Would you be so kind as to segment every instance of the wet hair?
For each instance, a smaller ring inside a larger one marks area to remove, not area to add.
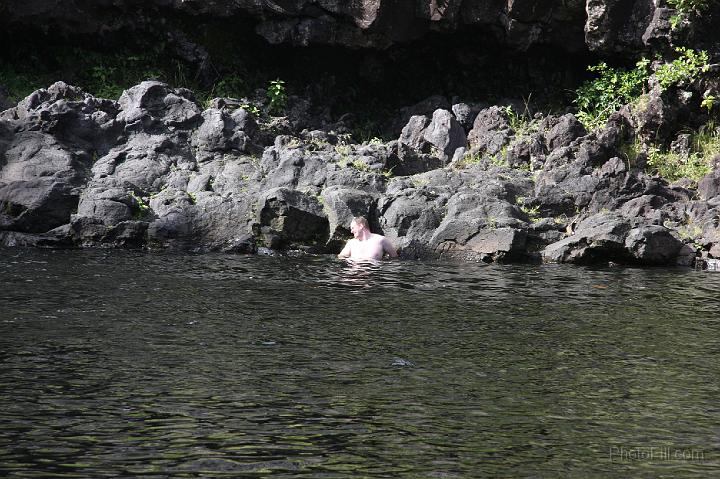
[[[353,222],[364,227],[364,228],[369,229],[369,224],[367,219],[363,216],[361,216],[353,218]]]

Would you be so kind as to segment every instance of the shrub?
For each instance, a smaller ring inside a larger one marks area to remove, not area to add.
[[[540,120],[531,118],[528,108],[526,107],[525,112],[521,113],[516,112],[511,106],[506,106],[504,110],[508,119],[508,122],[516,137],[523,137],[539,131]]]
[[[286,108],[288,99],[285,86],[285,82],[279,79],[271,80],[267,89],[266,96],[269,101],[268,107],[270,114],[281,114]]]
[[[655,75],[661,87],[666,89],[674,85],[683,84],[687,84],[697,79],[700,74],[709,71],[709,56],[705,50],[697,51],[683,47],[679,47],[675,49],[681,56],[670,63],[666,63],[662,65],[656,70]]]
[[[0,65],[0,84],[7,88],[8,92],[8,100],[13,104],[18,102],[34,91],[38,89],[46,87],[54,81],[51,77],[45,78],[41,75],[31,72],[20,71],[12,66],[8,65]]]
[[[647,167],[650,173],[656,173],[670,181],[676,180],[684,177],[697,181],[712,171],[711,160],[720,153],[720,134],[713,123],[709,123],[692,135],[691,152],[687,155],[682,155],[674,152],[668,151],[656,146],[651,146],[648,150]]]
[[[696,181],[709,173],[711,169],[708,163],[703,156],[697,153],[691,153],[687,156],[678,154],[674,152],[666,151],[656,147],[651,147],[648,151],[647,167],[650,173],[657,174],[669,181],[675,181],[681,178],[687,178]]]
[[[648,60],[643,59],[637,63],[633,70],[617,69],[610,67],[604,62],[588,68],[591,72],[596,72],[600,77],[585,82],[576,90],[574,103],[577,105],[578,111],[577,117],[589,131],[597,129],[604,124],[610,115],[624,105],[633,101],[642,94],[648,78]]]
[[[668,6],[676,10],[676,14],[671,17],[670,20],[672,30],[675,30],[679,25],[687,20],[691,16],[700,14],[709,7],[709,5],[715,0],[667,0]]]

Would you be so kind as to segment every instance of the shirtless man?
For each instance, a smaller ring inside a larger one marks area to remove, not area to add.
[[[394,259],[398,256],[395,249],[388,239],[381,235],[372,233],[369,228],[367,219],[363,217],[356,217],[351,222],[350,229],[354,237],[353,239],[349,240],[338,256],[340,258],[345,258],[365,260],[381,260],[385,254]]]

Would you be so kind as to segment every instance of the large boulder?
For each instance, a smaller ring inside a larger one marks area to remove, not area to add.
[[[467,257],[476,256],[483,260],[503,261],[523,257],[526,238],[526,225],[518,207],[480,189],[472,191],[465,190],[454,195],[448,200],[445,216],[430,240],[430,244],[436,253]]]
[[[201,110],[195,102],[192,93],[186,89],[172,89],[167,84],[156,81],[145,81],[123,92],[118,102],[120,109],[117,119],[126,124],[125,129],[129,132],[136,132],[141,131],[152,132],[194,128],[202,121]]]
[[[430,121],[425,115],[415,115],[409,118],[407,123],[403,128],[400,137],[398,141],[400,145],[406,145],[416,150],[422,150],[427,141],[424,136],[424,133]]]
[[[509,144],[511,137],[513,133],[505,109],[497,106],[493,106],[479,112],[475,119],[473,128],[468,135],[467,139],[470,145],[475,148],[490,155],[496,155],[505,147]]]
[[[697,189],[699,197],[705,200],[710,200],[720,196],[720,169],[716,169],[704,176],[698,183],[698,187]]]
[[[329,226],[328,219],[319,198],[307,194],[297,190],[286,188],[275,188],[262,193],[258,200],[257,221],[260,234],[266,245],[272,248],[285,247],[295,247],[299,245],[311,245],[322,249],[327,242],[329,234]]]
[[[2,113],[1,118],[13,125],[15,131],[38,131],[51,135],[64,147],[89,160],[104,155],[117,140],[122,131],[123,124],[115,119],[119,109],[114,101],[98,99],[78,88],[59,81],[44,89],[36,90],[18,103],[18,105]]]
[[[584,127],[576,118],[573,114],[568,113],[568,114],[562,116],[558,121],[545,136],[548,148],[551,151],[556,149],[556,148],[568,146],[576,139],[586,134],[587,132]]]
[[[568,263],[590,263],[608,261],[622,262],[626,258],[625,241],[629,232],[632,228],[630,221],[615,214],[603,213],[591,217],[581,222],[572,235],[548,246],[542,252],[543,260],[547,262]]]
[[[70,221],[70,216],[78,206],[81,188],[87,180],[88,170],[87,158],[66,149],[52,136],[41,132],[27,131],[16,134],[9,143],[5,152],[0,158],[0,167],[0,204],[4,205],[0,213],[0,229],[37,233],[45,232]]]
[[[202,113],[203,122],[194,132],[192,136],[192,144],[198,148],[210,152],[224,152],[229,150],[246,151],[253,135],[257,129],[257,124],[250,114],[241,108],[237,109],[229,114],[223,110],[211,108]]]
[[[463,129],[455,119],[452,113],[448,110],[438,109],[433,114],[431,122],[425,129],[423,133],[423,139],[432,145],[437,149],[442,160],[446,162],[452,157],[457,149],[465,147],[467,142],[465,133]]]
[[[667,229],[663,226],[657,225],[647,225],[631,229],[625,241],[625,247],[633,259],[642,264],[647,265],[658,265],[673,264],[683,246],[682,242]]]
[[[656,225],[636,224],[643,220],[636,218],[632,219],[623,217],[615,213],[601,213],[592,216],[581,222],[571,236],[549,245],[542,252],[542,257],[546,262],[577,263],[583,264],[612,261],[617,263],[651,265],[674,264],[683,243],[664,226]]]

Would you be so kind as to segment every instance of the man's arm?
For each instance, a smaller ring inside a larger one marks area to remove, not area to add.
[[[338,258],[346,258],[350,257],[351,253],[351,244],[352,240],[349,240],[346,244],[342,251],[338,254]]]
[[[386,254],[391,258],[397,258],[398,256],[396,249],[394,247],[390,241],[385,237],[384,237],[382,241],[383,248]]]

